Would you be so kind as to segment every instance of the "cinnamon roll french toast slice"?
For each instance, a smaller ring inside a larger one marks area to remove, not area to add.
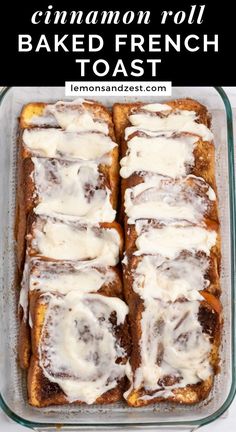
[[[123,393],[127,386],[125,370],[130,348],[130,343],[127,319],[128,307],[120,297],[122,296],[120,276],[111,268],[103,269],[103,271],[89,268],[87,272],[87,278],[93,279],[97,270],[96,279],[103,278],[100,289],[90,280],[91,292],[88,292],[88,285],[78,283],[78,289],[66,290],[68,292],[33,290],[30,295],[30,314],[32,318],[31,340],[32,344],[32,353],[28,375],[28,387],[29,403],[34,406],[40,407],[70,403],[100,403],[111,403],[121,399]],[[82,268],[69,276],[75,281],[82,277],[86,278],[86,274],[81,275]],[[62,273],[51,275],[56,286],[57,282],[60,287]],[[65,272],[64,274],[64,288],[65,286]],[[108,282],[103,283],[106,277]]]
[[[116,103],[113,107],[113,118],[117,139],[120,146],[121,158],[121,175],[123,184],[133,174],[157,174],[173,178],[181,177],[191,174],[204,179],[215,190],[215,167],[213,135],[210,129],[211,119],[207,109],[198,102],[187,98],[166,102],[162,104],[156,103],[150,104],[140,103],[126,104]]]

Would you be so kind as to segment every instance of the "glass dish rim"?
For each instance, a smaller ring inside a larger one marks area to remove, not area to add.
[[[217,86],[213,86],[220,96],[224,104],[226,113],[227,129],[228,154],[229,178],[230,217],[231,251],[231,272],[232,320],[232,383],[227,397],[223,405],[216,411],[210,415],[199,420],[185,421],[149,422],[140,423],[136,424],[132,423],[119,423],[115,422],[103,423],[89,423],[89,425],[78,423],[45,423],[33,422],[22,417],[14,413],[7,405],[1,393],[0,394],[0,406],[7,416],[17,423],[32,429],[37,428],[48,428],[62,426],[66,428],[82,428],[86,429],[86,427],[100,429],[110,427],[120,429],[126,427],[149,427],[186,426],[192,427],[201,426],[208,424],[220,417],[228,409],[232,402],[236,393],[236,378],[234,373],[234,369],[236,361],[236,313],[235,309],[236,293],[236,280],[235,276],[236,266],[236,194],[235,186],[234,153],[233,124],[232,108],[228,97],[222,87]],[[0,92],[0,107],[6,94],[12,87],[3,87]]]

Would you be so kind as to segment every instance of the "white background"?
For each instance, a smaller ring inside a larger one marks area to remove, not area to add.
[[[208,425],[200,429],[203,432],[236,432],[236,397],[228,412],[224,414],[223,418],[219,419],[215,422]],[[0,432],[25,432],[29,431],[29,429],[14,423],[10,421],[4,413],[0,411]],[[232,106],[234,109],[234,135],[236,138],[236,87],[225,87],[224,89],[231,101]],[[236,153],[236,142],[235,144],[235,155]],[[164,432],[169,432],[166,428]],[[63,429],[60,429],[60,432],[63,432]],[[124,428],[122,432],[126,432]],[[158,432],[158,430],[154,431]]]

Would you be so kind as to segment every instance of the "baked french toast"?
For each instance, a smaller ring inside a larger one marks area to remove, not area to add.
[[[141,407],[152,403],[169,402],[184,404],[195,404],[207,398],[212,388],[215,376],[219,371],[219,352],[222,322],[222,307],[220,301],[221,240],[215,172],[215,153],[210,115],[205,107],[197,101],[185,98],[161,103],[117,103],[113,105],[113,113],[97,102],[78,100],[74,102],[31,103],[24,106],[20,116],[19,147],[18,215],[16,223],[17,250],[20,273],[24,269],[20,302],[20,321],[19,356],[21,368],[28,369],[28,398],[31,405],[39,408],[63,404],[107,404],[124,399],[130,407]],[[123,278],[119,264],[124,249]],[[119,175],[118,154],[121,158]]]
[[[192,99],[179,99],[161,104],[157,103],[149,104],[140,103],[126,104],[118,103],[113,106],[113,117],[116,134],[121,150],[121,218],[124,224],[125,244],[125,256],[123,263],[125,297],[129,307],[132,347],[128,377],[131,385],[124,396],[129,405],[135,407],[166,401],[188,404],[198,403],[207,397],[212,387],[215,375],[219,369],[219,349],[222,319],[222,314],[219,296],[221,291],[219,279],[221,255],[217,193],[216,189],[214,147],[210,116],[204,106]]]

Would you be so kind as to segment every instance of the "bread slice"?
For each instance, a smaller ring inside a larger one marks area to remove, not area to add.
[[[207,300],[203,299],[199,304],[198,320],[201,326],[203,335],[207,335],[211,347],[208,359],[210,366],[209,376],[204,379],[200,379],[195,384],[191,384],[181,387],[181,376],[178,371],[178,366],[174,372],[160,377],[156,390],[149,390],[147,386],[140,380],[140,367],[142,363],[142,356],[140,347],[142,334],[142,319],[145,308],[144,303],[136,293],[133,293],[129,299],[129,306],[130,312],[129,316],[133,346],[130,361],[130,389],[124,394],[128,404],[133,407],[138,407],[161,402],[170,402],[190,405],[197,403],[207,398],[212,388],[215,374],[219,372],[219,348],[221,337],[222,318],[220,301],[210,293],[203,293]],[[156,365],[162,367],[163,348],[159,347]],[[137,380],[141,383],[138,386],[131,384]],[[150,339],[150,344],[155,344],[154,339]],[[157,319],[158,321],[158,307],[157,309]],[[161,330],[156,327],[157,332]],[[185,337],[183,333],[180,337]],[[162,394],[164,390],[166,394]],[[157,321],[156,325],[159,325]]]
[[[120,225],[116,222],[108,223],[104,223],[94,226],[81,224],[75,221],[62,221],[59,219],[41,216],[41,217],[31,214],[28,221],[27,248],[28,255],[40,257],[44,259],[64,261],[84,261],[89,262],[93,265],[98,262],[101,265],[116,265],[118,262],[123,250],[123,233]]]
[[[93,117],[96,122],[101,123],[106,123],[108,127],[108,133],[114,141],[114,132],[111,114],[107,108],[97,102],[81,100],[80,102],[58,102],[54,104],[44,103],[38,102],[34,102],[26,104],[23,108],[20,115],[20,127],[21,129],[37,127],[61,127],[60,123],[54,114],[62,113],[75,114],[81,115],[86,111]]]
[[[148,104],[141,102],[135,103],[115,103],[113,106],[113,119],[115,127],[116,136],[119,141],[123,140],[124,133],[124,129],[130,125],[130,122],[128,117],[131,113],[136,111]],[[187,110],[196,112],[198,116],[199,123],[202,123],[209,127],[211,126],[211,118],[208,112],[206,107],[197,101],[189,98],[182,98],[174,100],[167,101],[163,104],[170,106],[172,110]]]
[[[88,132],[99,135],[99,138],[105,138],[105,143],[109,139],[111,148],[108,155],[111,159],[111,169],[114,174],[116,173],[116,181],[118,176],[118,148],[114,144],[115,140],[115,136],[111,113],[101,104],[85,101],[82,103],[67,103],[59,102],[53,105],[44,103],[30,103],[24,106],[21,113],[19,121],[20,131],[19,141],[21,158],[25,158],[35,156],[41,156],[56,157],[64,159],[77,158],[75,148],[73,153],[69,152],[64,144],[64,151],[62,156],[60,151],[55,149],[49,148],[46,153],[41,150],[36,145],[32,148],[28,147],[24,140],[24,130],[29,128],[28,134],[33,133],[48,132],[60,134],[58,138],[68,140],[73,139],[74,145],[76,140],[76,134],[78,134],[78,146],[81,141],[81,134]],[[72,131],[61,128],[52,112],[48,111],[50,108],[54,111],[61,113],[74,113],[75,117],[87,113],[95,120],[95,124],[102,125],[107,129],[106,133],[98,130],[93,130],[93,124],[86,129],[86,123],[79,125]],[[85,144],[87,135],[84,138]],[[52,138],[50,136],[45,138],[46,139]],[[35,130],[31,131],[32,127]],[[83,158],[87,159],[85,155]]]
[[[214,146],[212,140],[208,141],[202,139],[200,135],[196,136],[196,142],[193,151],[194,160],[193,163],[186,167],[186,174],[192,174],[198,177],[202,177],[215,191],[215,169]],[[113,119],[115,127],[116,136],[120,146],[120,151],[122,158],[126,155],[128,147],[125,137],[125,129],[131,125],[129,118],[130,115],[138,112],[147,104],[142,103],[124,104],[116,103],[113,107]],[[196,114],[196,123],[201,124],[210,129],[211,119],[205,107],[198,102],[187,98],[185,99],[180,99],[166,102],[165,105],[169,105],[171,108],[171,113],[175,113],[178,110],[194,111]],[[193,133],[181,131],[177,133],[177,138],[179,137],[193,136]],[[129,140],[140,133],[136,132],[134,135],[130,135],[128,139]]]
[[[102,266],[94,266],[88,263],[69,261],[65,262],[57,261],[46,261],[39,258],[31,258],[28,263],[28,288],[29,292],[37,291],[42,293],[45,292],[51,292],[66,293],[71,289],[86,292],[98,292],[123,299],[122,275],[120,267]]]
[[[69,402],[68,398],[58,383],[56,378],[55,382],[51,381],[45,374],[41,364],[47,364],[44,357],[46,352],[43,347],[43,341],[45,337],[45,333],[44,326],[47,325],[47,310],[50,300],[47,296],[42,298],[39,293],[35,292],[31,294],[31,314],[33,321],[33,325],[31,335],[33,356],[32,354],[28,376],[28,389],[29,403],[36,407],[43,407],[53,405],[67,404]],[[129,350],[129,335],[127,319],[122,323],[118,323],[118,319],[116,312],[112,312],[107,323],[107,328],[114,336],[116,340],[116,344],[121,347],[120,353],[116,360],[116,364],[124,365],[127,361]],[[115,402],[121,399],[123,392],[127,384],[124,372],[110,388],[107,382],[108,390],[99,395],[93,402],[100,404],[106,404]],[[110,297],[112,292],[107,292],[105,286],[98,294],[90,295],[90,301],[100,301],[99,296],[101,299],[107,296],[113,301],[114,297]],[[80,316],[77,314],[77,325],[79,330],[80,326]],[[83,401],[74,398],[73,402],[80,405]],[[47,337],[50,337],[50,327],[47,327],[48,331]],[[78,333],[78,337],[84,338],[83,333]],[[101,367],[99,365],[99,356],[98,359],[98,374]],[[62,305],[64,300],[61,296],[60,300]],[[64,319],[63,313],[61,313],[61,319]],[[81,325],[85,324],[82,318]],[[125,308],[123,301],[119,300]],[[56,313],[52,308],[51,313]],[[74,378],[75,382],[80,378]],[[43,354],[39,355],[40,349]],[[89,327],[86,331],[89,333]],[[125,366],[119,366],[124,369]],[[65,373],[69,374],[69,370]],[[54,346],[55,350],[58,347]],[[93,355],[97,354],[94,351]]]
[[[134,290],[134,286],[139,286],[139,295],[145,288],[146,284],[150,283],[150,278],[153,278],[152,282],[157,284],[155,293],[158,298],[163,298],[167,293],[166,301],[174,301],[178,299],[179,289],[183,283],[187,283],[182,291],[182,296],[187,295],[188,299],[195,298],[196,291],[200,292],[205,291],[219,298],[221,291],[219,276],[219,270],[217,256],[212,252],[209,256],[204,253],[199,251],[194,253],[189,251],[182,251],[175,259],[169,259],[156,255],[143,255],[139,256],[131,255],[126,255],[125,263],[123,264],[124,286],[124,293],[127,303],[129,303]],[[148,271],[146,274],[142,265],[148,264]],[[194,294],[193,298],[190,294]]]
[[[95,222],[102,222],[102,217],[107,222],[112,222],[115,217],[115,211],[117,203],[117,190],[111,187],[117,179],[111,178],[113,172],[106,169],[104,165],[97,165],[93,162],[70,161],[47,158],[28,158],[23,160],[23,180],[25,209],[27,214],[40,203],[44,204],[42,211],[44,215],[57,214],[60,218],[60,207],[61,209],[61,216],[65,215],[74,217],[89,222],[89,217],[95,218]],[[58,197],[57,203],[55,205],[55,199]],[[83,203],[87,210],[83,210]]]
[[[21,306],[19,338],[19,360],[21,368],[28,370],[31,356],[31,339],[30,335],[31,329],[29,322],[31,319],[29,312],[29,306],[35,297],[35,292],[42,294],[46,292],[59,293],[65,293],[72,289],[88,292],[99,292],[122,298],[123,294],[121,271],[119,267],[94,267],[89,264],[70,262],[50,261],[46,261],[36,258],[27,259],[25,266],[25,278],[22,285],[25,297],[25,304]]]
[[[126,238],[125,245],[126,254],[130,255],[133,253],[137,255],[148,254],[158,254],[162,255],[162,249],[159,245],[156,240],[152,240],[156,234],[156,238],[158,238],[165,233],[170,234],[181,240],[181,233],[186,238],[193,235],[195,238],[189,238],[189,245],[185,242],[182,242],[182,246],[173,240],[173,250],[176,245],[176,254],[170,251],[170,255],[174,255],[176,256],[184,250],[188,249],[188,245],[194,252],[202,251],[203,253],[205,247],[199,239],[198,243],[197,237],[198,233],[201,237],[205,232],[205,238],[208,237],[209,241],[212,241],[212,244],[209,251],[209,256],[216,256],[218,264],[218,268],[220,268],[221,258],[221,237],[218,224],[210,220],[207,220],[205,225],[199,226],[178,223],[174,226],[167,225],[154,220],[139,220],[136,225],[128,225],[125,237]],[[215,238],[214,243],[210,238],[214,236]],[[141,235],[145,243],[140,241]],[[196,239],[196,244],[194,239]]]
[[[181,222],[196,225],[208,225],[209,220],[214,222],[216,226],[219,225],[218,210],[218,202],[214,191],[204,180],[191,175],[177,179],[172,179],[155,175],[142,175],[134,174],[126,179],[122,179],[121,194],[121,213],[124,224],[124,230],[126,234],[134,225],[135,221],[141,218],[147,218],[152,219],[161,224]],[[129,235],[126,241],[129,242]]]

